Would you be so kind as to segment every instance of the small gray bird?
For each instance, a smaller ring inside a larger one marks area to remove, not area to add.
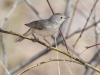
[[[38,35],[43,36],[44,40],[48,42],[45,38],[45,37],[50,36],[57,32],[60,26],[65,20],[65,19],[69,18],[64,15],[60,13],[57,13],[53,15],[48,19],[40,20],[31,22],[27,24],[24,24],[29,27],[31,28],[27,31],[27,32],[22,35],[27,36],[31,34],[36,38],[34,35],[34,33]],[[15,40],[17,42],[18,40],[19,42],[23,40],[23,38],[19,37]]]

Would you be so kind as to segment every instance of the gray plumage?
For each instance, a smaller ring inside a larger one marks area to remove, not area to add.
[[[48,28],[45,26],[50,24],[48,24],[49,21],[47,19],[45,20],[33,21],[33,22],[26,24],[25,25],[29,27],[34,28],[41,30]]]
[[[27,36],[31,34],[35,34],[34,33],[41,36],[45,37],[53,35],[56,31],[57,32],[60,26],[65,20],[65,19],[69,18],[63,15],[64,14],[57,13],[53,15],[48,19],[40,20],[31,22],[27,24],[24,24],[29,27],[31,28],[27,31],[27,32],[22,35]],[[22,41],[23,39],[24,38],[20,38],[20,37],[15,40],[17,41]]]

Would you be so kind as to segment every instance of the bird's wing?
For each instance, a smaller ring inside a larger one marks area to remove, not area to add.
[[[46,29],[46,25],[45,27],[46,22],[44,20],[40,20],[38,21],[34,21],[27,24],[24,24],[29,27],[34,28],[41,30]]]

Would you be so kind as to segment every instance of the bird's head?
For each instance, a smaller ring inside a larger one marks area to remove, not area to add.
[[[53,22],[57,22],[55,23],[61,24],[68,18],[70,17],[67,17],[64,15],[60,13],[57,13],[55,14],[50,17],[50,21]]]

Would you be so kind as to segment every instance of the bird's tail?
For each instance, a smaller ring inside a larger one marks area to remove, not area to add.
[[[32,34],[32,29],[30,28],[27,32],[22,35],[24,36],[28,36],[28,35]],[[20,42],[25,39],[23,38],[19,37],[15,39],[15,42]]]

